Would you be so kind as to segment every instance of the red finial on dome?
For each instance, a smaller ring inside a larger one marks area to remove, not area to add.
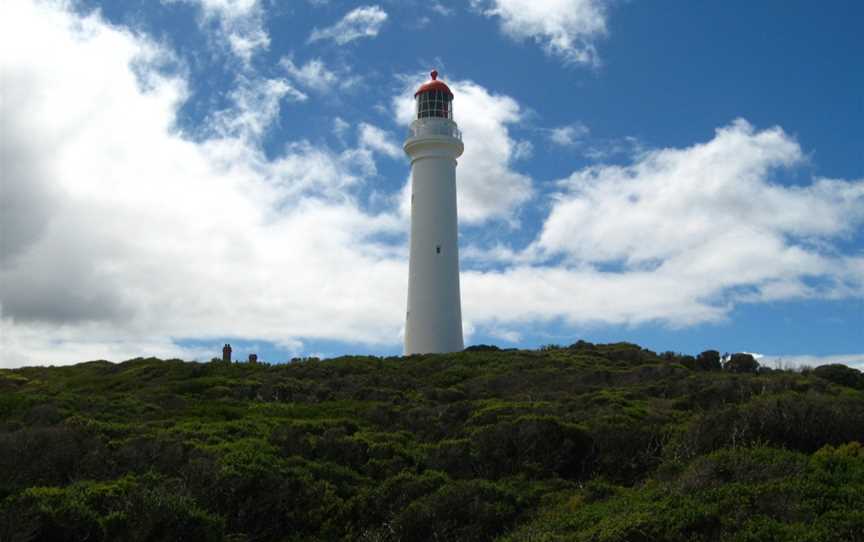
[[[433,69],[430,74],[432,80],[436,80],[438,75],[438,71]]]

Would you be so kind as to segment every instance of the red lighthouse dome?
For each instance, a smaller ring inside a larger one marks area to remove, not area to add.
[[[439,91],[447,95],[452,99],[453,95],[451,91],[447,85],[441,81],[437,80],[438,73],[437,70],[433,70],[430,74],[432,80],[420,86],[414,95],[415,99],[418,95],[423,93]]]
[[[453,120],[452,102],[454,95],[448,86],[441,81],[437,80],[438,72],[434,69],[430,74],[432,80],[420,86],[415,94],[417,119],[428,118],[441,118]]]

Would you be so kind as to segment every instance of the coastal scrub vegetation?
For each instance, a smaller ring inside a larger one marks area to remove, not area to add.
[[[301,359],[279,365],[146,359],[114,363],[96,361],[65,367],[34,367],[0,371],[0,541],[350,541],[383,542],[410,541],[864,541],[864,375],[841,364],[800,371],[766,369],[749,355],[655,353],[630,343],[596,345],[582,341],[569,346],[549,345],[533,352],[478,345],[460,353],[389,358],[350,356],[327,360]]]

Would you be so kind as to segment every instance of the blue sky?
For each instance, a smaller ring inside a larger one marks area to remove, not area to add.
[[[531,348],[551,343],[631,341],[658,351],[748,351],[787,363],[864,362],[864,40],[861,2],[650,2],[589,0],[498,0],[356,3],[336,1],[201,0],[78,2],[10,0],[2,8],[3,117],[0,282],[3,367],[153,355],[208,360],[230,341],[240,357],[254,351],[270,362],[303,355],[399,354],[407,283],[407,161],[400,148],[411,113],[411,94],[434,67],[455,92],[454,111],[467,148],[457,170],[465,341]]]

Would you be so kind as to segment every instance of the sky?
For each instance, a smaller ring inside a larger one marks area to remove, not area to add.
[[[858,1],[652,2],[633,0],[380,0],[377,4],[327,0],[126,0],[122,2],[7,0],[0,4],[0,167],[0,368],[151,356],[209,360],[229,341],[237,358],[254,352],[270,363],[306,356],[401,354],[407,291],[409,163],[401,148],[413,112],[412,94],[434,68],[455,93],[454,113],[466,146],[457,168],[463,326],[467,343],[529,348],[556,343],[630,341],[659,352],[752,352],[767,364],[795,365],[840,362],[864,367],[864,4]]]

